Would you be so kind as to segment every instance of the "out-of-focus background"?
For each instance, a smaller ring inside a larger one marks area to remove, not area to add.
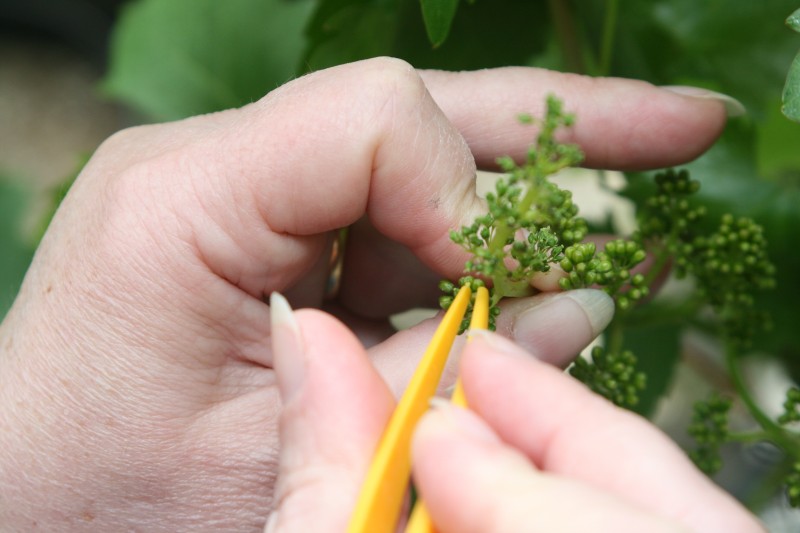
[[[729,94],[747,106],[747,116],[732,120],[719,143],[707,154],[686,166],[703,185],[701,197],[714,217],[726,211],[753,217],[765,227],[778,273],[778,288],[760,302],[773,315],[774,329],[759,338],[747,368],[757,397],[777,410],[784,390],[800,377],[800,332],[797,328],[800,260],[796,245],[800,231],[800,126],[781,115],[781,92],[790,66],[800,47],[800,35],[789,30],[783,22],[800,4],[795,0],[719,0],[699,3],[692,0],[505,0],[441,1],[441,18],[456,9],[451,25],[426,21],[417,0],[0,0],[0,318],[11,304],[42,231],[59,198],[94,149],[115,130],[138,123],[176,119],[246,104],[302,73],[366,57],[389,55],[404,58],[417,67],[456,70],[512,65],[528,65],[587,74],[631,77],[662,85],[696,85]],[[648,360],[652,389],[642,409],[682,442],[691,402],[709,389],[729,387],[716,345],[701,334],[670,325],[630,336],[653,357]],[[730,465],[717,479],[764,515],[773,531],[799,531],[797,511],[788,511],[774,488],[762,483],[781,459],[771,447],[737,446],[725,451]],[[598,229],[620,231],[618,214],[629,198],[641,199],[645,174],[618,175],[620,196],[613,195],[594,220]],[[574,181],[587,197],[584,206],[610,194],[590,174]]]
[[[13,299],[39,237],[61,187],[76,173],[85,160],[107,136],[131,122],[124,107],[100,95],[98,85],[107,68],[109,38],[121,2],[116,0],[0,0],[0,250],[0,316],[4,315]]]

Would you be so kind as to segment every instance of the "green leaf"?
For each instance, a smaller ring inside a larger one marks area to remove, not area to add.
[[[347,62],[383,55],[404,59],[415,67],[451,70],[471,70],[512,65],[526,65],[544,52],[548,44],[548,19],[542,15],[542,3],[528,0],[496,0],[489,2],[466,3],[457,10],[447,40],[437,48],[432,48],[428,39],[418,0],[321,0],[307,28],[308,46],[303,62],[304,69],[315,70]],[[513,110],[513,115],[530,110]]]
[[[313,71],[363,59],[380,56],[398,56],[394,51],[394,44],[399,22],[397,0],[321,0],[306,29],[308,40],[302,63],[304,70]]]
[[[140,0],[127,5],[113,34],[111,48],[111,67],[102,87],[109,95],[126,103],[156,120],[170,120],[243,105],[254,101],[294,76],[304,43],[302,30],[313,6],[312,0],[229,0],[225,2],[214,0]]]
[[[797,36],[790,31],[781,31],[780,24],[786,14],[797,8],[797,0],[764,0],[749,2],[738,0],[718,0],[711,2],[698,2],[694,0],[663,0],[655,1],[626,1],[619,10],[612,75],[643,79],[659,85],[678,84],[698,85],[729,94],[743,102],[752,115],[757,116],[764,112],[767,101],[779,96],[786,76],[786,69],[797,52]],[[581,26],[586,26],[590,44],[600,43],[603,17],[589,9],[602,3],[596,1],[574,3]]]
[[[526,65],[545,51],[549,38],[549,20],[543,15],[544,3],[526,0],[493,0],[461,5],[455,15],[447,40],[434,50],[427,41],[426,32],[418,7],[411,9],[412,3],[404,11],[404,19],[395,46],[397,53],[416,67],[452,70],[472,70],[513,65]],[[519,113],[530,112],[531,108],[511,110],[510,120],[514,120]]]
[[[783,90],[782,99],[783,104],[781,110],[786,117],[796,122],[800,122],[800,52],[795,57],[790,67]]]
[[[680,357],[680,327],[673,323],[644,326],[632,326],[625,329],[625,335],[624,348],[632,351],[637,357],[637,370],[644,372],[647,378],[647,384],[645,389],[640,395],[639,402],[636,406],[635,411],[644,416],[651,416],[659,399],[665,395],[672,381],[673,376]],[[655,315],[656,310],[651,310]],[[652,306],[658,305],[652,302]]]
[[[787,76],[782,95],[782,101],[783,105],[781,109],[782,113],[788,118],[796,122],[800,122],[800,52],[795,57],[791,65]],[[800,8],[791,14],[786,20],[786,25],[795,31],[800,33]]]
[[[31,201],[31,193],[10,180],[0,176],[0,320],[4,317],[18,291],[23,278],[32,258],[34,246],[24,239],[22,232],[22,222]]]
[[[795,31],[800,33],[800,9],[797,9],[787,18],[785,22],[787,26],[788,26]]]
[[[755,130],[756,138],[756,161],[759,174],[766,180],[774,182],[784,182],[794,174],[800,173],[800,125],[788,120],[782,112],[780,99],[776,96],[768,105],[764,119]]]
[[[446,39],[449,33],[458,5],[458,0],[420,0],[422,11],[428,37],[434,48],[439,47]]]

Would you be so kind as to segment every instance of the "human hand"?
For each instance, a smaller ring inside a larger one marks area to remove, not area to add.
[[[586,151],[588,165],[625,168],[671,165],[694,157],[710,145],[724,124],[723,106],[717,101],[685,97],[627,80],[591,80],[530,69],[506,69],[460,74],[418,73],[400,61],[379,59],[339,67],[300,78],[244,108],[168,124],[132,128],[113,137],[99,149],[72,188],[42,242],[18,298],[0,330],[0,499],[15,503],[0,509],[0,521],[10,529],[111,530],[136,526],[154,532],[196,527],[236,530],[260,528],[271,505],[278,449],[275,427],[281,411],[270,346],[269,309],[262,296],[276,290],[286,292],[297,305],[320,305],[324,289],[327,253],[335,229],[353,224],[339,305],[360,322],[359,334],[376,342],[386,337],[385,316],[398,308],[429,301],[440,276],[457,277],[465,256],[448,242],[448,232],[483,209],[474,194],[474,158],[483,166],[504,153],[521,154],[530,140],[530,131],[513,123],[517,112],[539,110],[545,92],[556,92],[582,117],[572,136]],[[433,328],[430,321],[373,346],[369,355],[395,393],[405,382]],[[531,349],[541,345],[543,322],[529,299],[506,306],[498,328]],[[598,324],[585,319],[574,322],[579,332],[547,352],[550,362],[563,363],[595,333]],[[549,321],[581,310],[573,298],[548,308]]]
[[[440,533],[477,533],[539,531],[553,533],[564,531],[743,533],[764,532],[757,520],[700,472],[674,443],[645,420],[606,401],[550,365],[540,362],[544,354],[527,352],[498,335],[478,331],[463,350],[459,369],[471,412],[442,402],[422,417],[413,439],[414,481]],[[341,324],[328,315],[310,310],[291,311],[281,296],[273,296],[273,342],[277,375],[285,408],[281,421],[281,443],[277,509],[271,516],[266,533],[344,532],[369,463],[395,402],[358,340]],[[565,327],[544,329],[540,334],[551,347],[568,338],[571,332]],[[581,312],[575,309],[569,319],[581,320]]]
[[[556,369],[543,364],[511,342],[489,333],[480,332],[464,350],[461,366],[463,384],[468,403],[475,414],[445,404],[425,415],[418,425],[413,444],[414,472],[416,484],[440,533],[475,533],[539,531],[545,532],[590,531],[624,533],[681,531],[730,533],[765,532],[763,526],[737,502],[702,474],[676,445],[645,420],[602,399]]]

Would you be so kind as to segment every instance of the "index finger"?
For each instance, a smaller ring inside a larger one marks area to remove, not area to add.
[[[586,166],[605,169],[636,170],[677,165],[693,160],[709,148],[721,133],[726,121],[725,97],[716,93],[692,91],[699,96],[690,96],[640,81],[620,78],[598,78],[525,67],[509,67],[469,72],[420,71],[421,75],[433,98],[466,139],[480,167],[493,167],[496,157],[510,155],[521,160],[533,137],[530,129],[516,124],[516,116],[521,112],[541,117],[546,96],[552,93],[564,101],[566,109],[576,115],[576,125],[562,135],[562,141],[577,143],[586,153]]]

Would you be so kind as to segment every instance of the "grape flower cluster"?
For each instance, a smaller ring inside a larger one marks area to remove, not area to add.
[[[775,269],[767,255],[767,244],[762,227],[749,218],[726,214],[722,218],[717,230],[706,236],[696,236],[691,241],[683,243],[675,265],[679,274],[691,274],[697,281],[697,288],[701,296],[705,298],[721,320],[723,331],[728,338],[747,347],[755,333],[768,325],[768,318],[756,308],[756,291],[775,287]]]
[[[604,347],[596,346],[591,351],[591,361],[580,357],[576,359],[569,371],[572,376],[585,384],[596,393],[608,399],[618,406],[629,408],[635,407],[639,401],[639,393],[646,387],[646,377],[644,373],[636,370],[636,358],[630,350],[624,350],[619,353],[610,353]]]
[[[552,96],[547,99],[545,117],[540,121],[528,116],[522,117],[522,122],[539,125],[539,131],[536,141],[529,149],[524,163],[520,166],[510,157],[499,158],[498,163],[505,175],[496,181],[494,190],[486,195],[487,213],[475,219],[473,223],[451,232],[450,239],[470,253],[470,258],[465,265],[466,276],[456,284],[446,281],[440,285],[444,293],[439,304],[446,309],[452,301],[453,296],[463,284],[484,281],[491,287],[490,314],[490,327],[494,327],[494,318],[499,312],[497,305],[501,298],[508,296],[521,296],[533,294],[530,279],[536,272],[548,272],[552,264],[562,261],[564,245],[581,241],[588,232],[587,223],[577,216],[578,210],[569,191],[562,190],[547,178],[565,168],[577,165],[584,156],[577,146],[557,143],[555,133],[558,128],[572,124],[573,117],[565,113],[559,100]]]
[[[786,394],[786,399],[783,405],[785,411],[778,417],[778,423],[784,425],[792,423],[800,422],[800,388],[796,387],[791,387]]]
[[[786,494],[789,504],[793,507],[800,508],[800,461],[793,463],[791,470],[786,480]]]
[[[469,252],[470,257],[464,266],[466,275],[457,282],[443,281],[440,285],[443,295],[440,299],[440,306],[447,310],[461,286],[470,285],[473,289],[486,283],[490,288],[490,328],[494,329],[499,310],[497,304],[502,297],[533,294],[530,279],[536,272],[548,272],[552,264],[558,264],[568,275],[559,281],[562,289],[601,286],[615,299],[618,309],[625,309],[648,294],[644,276],[631,270],[647,256],[640,242],[620,240],[608,241],[602,251],[597,251],[594,244],[582,242],[588,233],[587,222],[580,217],[571,193],[558,187],[549,177],[565,168],[577,165],[584,157],[577,146],[558,143],[555,139],[556,129],[572,125],[574,117],[564,112],[560,101],[551,96],[547,99],[545,116],[540,121],[524,115],[523,122],[539,126],[539,133],[523,164],[519,165],[511,158],[500,158],[497,162],[506,175],[496,182],[494,190],[486,195],[487,213],[475,219],[473,223],[450,233],[451,240]],[[644,388],[645,376],[635,370],[637,358],[628,350],[607,351],[598,348],[590,360],[582,360],[572,368],[572,375],[619,405],[631,407],[638,402],[638,394]],[[462,331],[468,326],[472,302],[462,323]]]
[[[697,445],[695,449],[690,452],[690,457],[698,467],[702,471],[709,475],[716,473],[723,466],[719,451],[721,446],[729,439],[728,420],[728,415],[733,403],[730,399],[715,393],[707,400],[695,402],[692,421],[687,432],[693,437]]]
[[[617,309],[625,311],[631,307],[632,303],[640,300],[650,294],[644,274],[639,273],[633,274],[632,269],[643,261],[647,255],[641,243],[632,240],[616,239],[606,243],[602,252],[597,252],[595,244],[590,242],[577,244],[567,248],[564,253],[565,257],[561,260],[560,266],[568,274],[558,282],[563,290],[590,287],[596,285],[603,287],[615,300]]]

